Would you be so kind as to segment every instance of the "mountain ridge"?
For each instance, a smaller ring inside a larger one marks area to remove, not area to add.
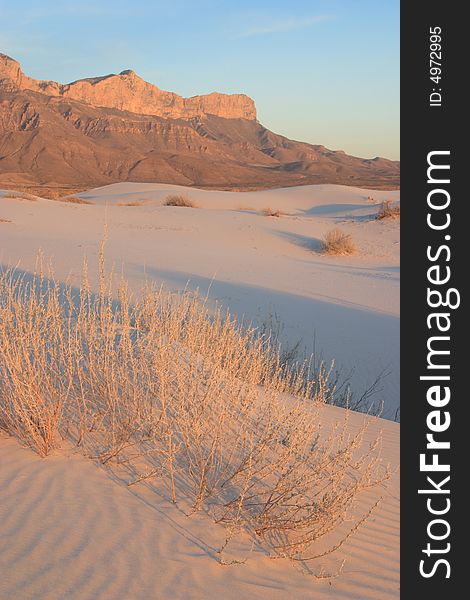
[[[207,114],[229,118],[243,118],[256,121],[256,108],[253,100],[244,94],[222,94],[217,92],[185,98],[174,93],[165,91],[154,85],[146,82],[130,69],[124,70],[117,74],[79,79],[67,84],[62,84],[48,80],[36,80],[25,75],[17,61],[4,54],[0,54],[0,78],[8,79],[20,90],[29,90],[51,96],[80,101],[93,106],[111,108],[142,114],[158,116],[165,118],[190,118]]]
[[[254,102],[246,96],[215,93],[186,99],[146,83],[129,69],[118,74],[78,80],[69,84],[35,80],[24,75],[18,62],[4,55],[0,56],[0,185],[95,187],[119,181],[158,182],[222,189],[257,189],[319,183],[338,183],[360,187],[395,188],[399,186],[399,163],[382,158],[367,159],[355,157],[317,145],[292,140],[272,132],[258,122]],[[113,106],[99,106],[105,88],[104,101]],[[153,114],[139,112],[144,107]]]

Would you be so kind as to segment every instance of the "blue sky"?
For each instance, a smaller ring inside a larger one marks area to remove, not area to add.
[[[12,1],[0,0],[0,51],[20,61],[25,72],[36,78],[67,82],[80,78],[132,69],[145,79],[163,88],[187,96],[217,91],[246,93],[255,100],[260,121],[275,132],[360,156],[399,159],[399,0],[282,0],[196,0],[111,0],[79,1],[23,0],[14,6]]]

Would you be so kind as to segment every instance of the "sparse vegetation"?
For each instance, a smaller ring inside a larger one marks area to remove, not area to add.
[[[377,220],[388,219],[395,219],[400,217],[400,204],[393,204],[391,200],[387,200],[382,202],[376,217]]]
[[[117,203],[117,206],[126,206],[130,207],[141,206],[145,205],[143,201],[136,201],[138,200],[134,201],[122,202]]]
[[[186,196],[181,194],[180,195],[176,194],[169,194],[165,199],[164,205],[167,206],[185,207],[196,208],[196,206],[194,202]]]
[[[50,187],[45,185],[35,184],[28,185],[24,184],[16,184],[13,189],[7,190],[8,195],[9,193],[18,194],[22,196],[32,196],[36,199],[39,198],[43,198],[55,200],[58,200],[67,195],[74,195],[87,190],[87,187],[78,187],[67,185]]]
[[[338,228],[334,228],[325,234],[321,241],[321,251],[326,254],[335,255],[348,255],[356,253],[356,246],[351,235]]]
[[[0,216],[0,223],[11,223],[12,221],[8,219],[4,218],[1,218]]]
[[[276,555],[303,562],[334,551],[357,529],[373,508],[355,522],[328,550],[315,551],[315,542],[336,529],[349,515],[349,510],[360,492],[389,476],[379,468],[377,445],[363,447],[364,427],[352,434],[346,421],[328,433],[321,428],[321,413],[328,391],[328,380],[320,373],[309,374],[309,363],[290,366],[282,362],[279,350],[268,337],[242,325],[219,308],[212,312],[196,293],[173,294],[148,286],[132,304],[125,280],[120,282],[115,300],[112,278],[105,275],[104,257],[101,252],[98,294],[92,294],[86,276],[80,290],[60,286],[39,267],[38,274],[28,278],[10,270],[0,275],[0,426],[45,456],[66,436],[88,455],[104,463],[116,461],[129,470],[129,486],[150,480],[167,492],[172,501],[190,505],[192,511],[204,509],[228,529],[224,549],[238,530],[246,532]]]
[[[20,191],[10,191],[10,190],[6,192],[6,194],[2,198],[9,199],[25,200],[30,201],[36,201],[40,198],[39,197],[29,193]]]
[[[83,199],[77,196],[65,196],[57,199],[61,201],[62,202],[85,205],[89,205],[92,203],[91,202],[85,199]]]
[[[81,204],[90,204],[92,203],[77,196],[64,196],[60,197],[58,193],[52,190],[48,190],[48,194],[43,196],[44,198],[48,198],[50,199],[68,203]],[[43,197],[36,196],[27,192],[19,191],[8,191],[4,197],[5,198],[32,201],[36,201]]]
[[[284,213],[280,210],[273,209],[269,207],[265,207],[267,208],[262,209],[261,213],[265,216],[272,217],[279,217],[283,215]]]

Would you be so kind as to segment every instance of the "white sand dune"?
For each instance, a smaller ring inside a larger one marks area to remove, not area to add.
[[[259,548],[250,553],[245,563],[226,566],[219,564],[216,551],[224,541],[224,530],[204,515],[186,516],[177,508],[142,486],[129,488],[112,473],[67,446],[46,459],[41,459],[30,450],[21,448],[15,440],[0,435],[0,593],[1,600],[213,600],[221,598],[232,600],[309,600],[313,599],[376,600],[399,598],[399,538],[398,475],[394,475],[387,488],[379,488],[364,495],[357,508],[357,515],[363,514],[377,497],[384,496],[383,501],[362,528],[333,555],[314,562],[310,569],[315,573],[327,572],[334,573],[346,559],[341,575],[333,579],[319,579],[298,570],[285,559],[270,559]],[[397,468],[399,425],[388,421],[373,421],[367,435],[371,437],[383,428],[384,456]],[[324,417],[326,422],[342,418],[343,410],[327,406]],[[352,414],[351,427],[359,426],[364,416]],[[237,546],[233,557],[246,558],[246,553]]]
[[[394,418],[399,404],[399,221],[374,221],[381,200],[399,200],[399,191],[374,191],[336,185],[320,185],[240,193],[201,190],[166,184],[121,183],[79,194],[91,205],[71,204],[47,200],[29,201],[0,198],[0,216],[13,222],[0,224],[0,265],[16,265],[28,272],[33,271],[38,248],[53,260],[58,278],[79,282],[84,254],[88,256],[93,270],[105,220],[109,230],[107,257],[119,270],[123,269],[134,288],[139,288],[144,278],[164,283],[173,289],[180,289],[189,284],[221,302],[233,312],[259,322],[270,320],[284,324],[283,337],[292,345],[299,341],[309,354],[314,350],[327,361],[335,359],[337,368],[345,375],[351,374],[352,387],[359,395],[384,370],[390,373],[382,380],[376,399],[385,401],[383,417]],[[352,234],[359,249],[358,255],[347,257],[324,256],[318,252],[320,239],[325,232],[337,226]],[[169,193],[184,193],[200,207],[196,209],[161,206]],[[280,218],[261,216],[260,211],[266,207],[285,212]]]
[[[343,371],[354,369],[352,383],[360,391],[385,367],[392,372],[382,383],[386,417],[393,417],[398,405],[399,288],[399,222],[372,220],[383,199],[399,200],[399,192],[378,192],[338,186],[315,186],[243,193],[205,191],[160,184],[116,184],[81,194],[91,204],[73,204],[40,199],[34,201],[0,197],[0,266],[17,265],[19,271],[33,272],[38,248],[53,261],[57,279],[79,284],[84,254],[95,265],[105,221],[108,227],[107,257],[138,291],[145,277],[178,290],[188,285],[199,288],[245,318],[263,321],[270,314],[284,324],[284,335],[292,344],[301,338],[307,349],[321,351],[326,360],[333,358]],[[224,529],[202,513],[189,518],[145,484],[128,488],[119,474],[96,464],[67,445],[45,460],[11,439],[0,434],[0,600],[211,600],[216,599],[287,600],[385,600],[399,597],[399,489],[397,472],[388,485],[363,494],[356,509],[356,517],[362,516],[379,496],[384,498],[365,525],[334,554],[312,563],[313,574],[335,573],[346,558],[342,574],[334,579],[320,579],[299,570],[283,559],[271,560],[260,547],[247,554],[250,545],[243,538],[235,543],[228,558],[247,558],[246,564],[220,565],[217,553],[225,538]],[[360,252],[352,257],[329,257],[318,253],[319,238],[336,225],[353,235]],[[371,422],[367,435],[371,439],[382,429],[384,460],[398,468],[399,424],[379,419]],[[198,209],[162,207],[166,194],[183,192],[198,204]],[[342,409],[328,406],[323,413],[325,428],[345,417]],[[268,206],[286,213],[279,218],[261,216],[260,210]],[[354,412],[350,424],[352,431],[368,418]],[[343,532],[353,525],[345,522]]]

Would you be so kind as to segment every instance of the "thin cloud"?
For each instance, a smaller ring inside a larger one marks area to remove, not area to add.
[[[280,19],[258,26],[252,27],[236,35],[236,38],[242,38],[286,32],[309,28],[319,23],[333,20],[335,17],[331,15],[320,15],[316,16],[312,16],[299,18],[295,17]]]

